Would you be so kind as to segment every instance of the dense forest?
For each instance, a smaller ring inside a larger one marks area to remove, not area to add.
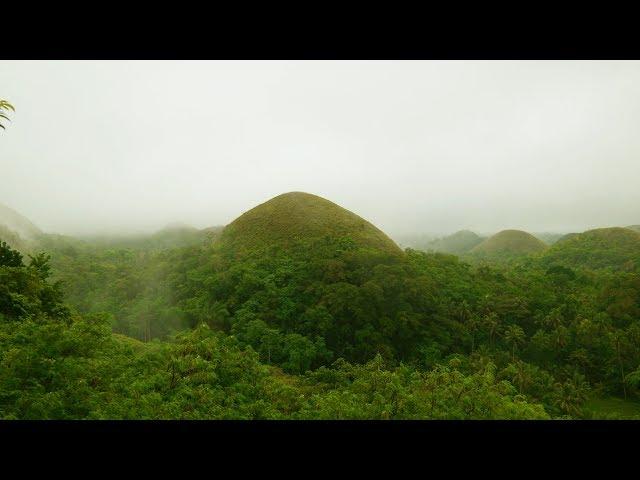
[[[507,230],[485,239],[468,231],[438,240],[433,248],[403,250],[371,223],[323,198],[297,192],[278,196],[246,212],[226,227],[198,230],[178,225],[147,236],[107,238],[75,238],[39,232],[27,240],[9,226],[0,231],[0,285],[0,419],[539,419],[640,418],[640,233],[629,228],[598,229],[558,239],[552,246],[525,232]]]

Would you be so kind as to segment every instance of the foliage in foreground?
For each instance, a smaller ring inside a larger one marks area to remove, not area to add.
[[[278,368],[262,364],[257,353],[234,337],[212,331],[206,324],[176,336],[169,341],[142,342],[111,333],[108,317],[104,315],[77,315],[63,305],[58,284],[50,284],[48,260],[45,256],[34,257],[26,266],[20,254],[2,243],[0,247],[0,391],[0,419],[68,419],[83,418],[170,419],[238,418],[242,419],[309,418],[549,418],[542,406],[528,401],[510,382],[498,379],[492,363],[473,374],[462,374],[454,360],[429,372],[402,365],[389,368],[379,355],[363,365],[354,365],[343,360],[304,375],[294,376],[285,374]]]

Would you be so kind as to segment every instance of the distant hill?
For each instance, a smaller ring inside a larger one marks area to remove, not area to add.
[[[3,225],[0,225],[0,242],[4,241],[5,242],[14,249],[19,251],[23,254],[30,253],[30,242],[20,237],[17,233]]]
[[[534,233],[533,235],[548,245],[551,245],[555,243],[565,236],[565,234],[559,233],[555,233],[546,232],[542,233]]]
[[[431,234],[425,233],[418,233],[408,234],[404,233],[406,234],[393,235],[392,238],[402,249],[406,248],[410,248],[418,250],[427,250],[427,245],[432,241],[437,239],[437,236]]]
[[[636,231],[636,232],[640,232],[640,225],[631,225],[626,227],[627,228]]]
[[[519,230],[504,230],[487,239],[472,249],[471,253],[475,255],[495,257],[516,256],[526,255],[540,252],[546,249],[547,245],[543,242],[529,233]]]
[[[26,218],[14,210],[4,205],[0,204],[0,226],[3,226],[19,235],[23,240],[31,240],[42,234],[42,231]]]
[[[179,223],[175,223],[167,226],[149,237],[149,242],[159,248],[166,248],[186,246],[202,243],[207,237],[207,232],[185,224]]]
[[[95,246],[103,248],[129,248],[139,250],[154,250],[183,247],[210,242],[218,237],[223,227],[212,227],[200,229],[181,223],[173,223],[152,234],[116,235],[95,235],[78,237],[84,246]],[[69,241],[72,237],[53,235],[46,235],[48,243],[53,247]]]
[[[594,269],[605,268],[623,269],[640,267],[640,233],[627,228],[615,227],[611,228],[603,228],[590,230],[583,233],[567,236],[552,246],[542,257],[544,262],[548,264],[557,264],[572,267],[585,267]]]
[[[286,249],[301,242],[313,240],[334,240],[349,239],[360,247],[370,248],[393,254],[402,254],[402,250],[384,233],[366,220],[330,201],[318,196],[301,192],[292,192],[277,196],[266,202],[257,206],[243,214],[226,227],[223,231],[218,242],[221,247],[240,253],[273,246]]]
[[[451,235],[433,240],[427,243],[423,249],[453,254],[460,254],[468,252],[478,245],[483,242],[484,238],[469,230],[461,230]]]
[[[26,218],[7,206],[0,204],[0,241],[4,241],[12,247],[24,254],[31,253],[35,243],[42,235],[42,231]]]

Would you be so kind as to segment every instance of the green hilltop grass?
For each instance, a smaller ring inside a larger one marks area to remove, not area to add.
[[[290,192],[275,197],[244,213],[225,228],[218,243],[223,248],[230,248],[238,253],[274,246],[285,248],[308,241],[326,238],[336,239],[349,238],[359,247],[369,248],[392,254],[401,254],[402,250],[384,233],[366,220],[330,201],[315,195],[301,192]]]
[[[614,227],[595,229],[573,235],[553,245],[543,256],[544,262],[548,264],[557,264],[572,267],[585,267],[595,269],[603,268],[626,269],[640,266],[640,234],[627,228]]]
[[[528,233],[520,230],[503,230],[482,242],[470,251],[474,254],[489,256],[508,256],[525,255],[537,253],[544,251],[547,247],[545,243]]]

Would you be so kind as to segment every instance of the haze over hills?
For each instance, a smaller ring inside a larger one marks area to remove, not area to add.
[[[461,230],[450,235],[427,242],[422,249],[454,254],[460,254],[468,252],[477,245],[481,243],[485,238],[469,230]]]
[[[200,229],[181,222],[174,222],[151,234],[89,235],[78,237],[45,233],[24,216],[7,206],[0,204],[0,238],[26,254],[38,248],[49,248],[54,244],[74,244],[77,240],[123,248],[169,248],[193,245],[222,238],[223,243],[232,243],[240,249],[276,244],[284,246],[293,241],[326,237],[351,237],[358,245],[398,253],[402,249],[382,231],[357,215],[321,197],[303,192],[290,192],[276,197],[246,212],[226,227],[216,226]],[[487,239],[469,230],[463,230],[438,238],[425,234],[398,237],[403,248],[442,252],[457,255],[472,254],[481,256],[518,255],[540,252],[550,245],[556,245],[544,256],[558,262],[561,255],[567,255],[566,265],[583,262],[596,268],[603,266],[619,266],[622,259],[634,258],[635,237],[624,232],[640,233],[640,225],[631,225],[626,227],[602,228],[579,233],[540,233],[535,236],[521,230],[504,230]],[[589,257],[576,254],[575,250],[595,250]],[[557,246],[580,236],[580,241],[561,248]],[[606,248],[614,249],[618,259],[613,261],[611,254],[604,255]]]
[[[627,228],[613,227],[607,228],[594,229],[582,233],[568,235],[543,254],[543,261],[548,264],[557,264],[572,267],[584,267],[596,269],[603,268],[609,268],[620,269],[640,265],[640,233]]]
[[[524,255],[541,252],[547,248],[546,244],[529,233],[519,230],[504,230],[487,239],[472,249],[470,253],[490,256],[511,255]]]
[[[640,419],[640,161],[640,62],[328,61],[0,62],[0,194],[0,239],[0,273],[0,420],[427,420]]]
[[[121,248],[140,248],[147,249],[152,248],[156,249],[173,248],[200,244],[206,241],[212,241],[218,237],[224,227],[220,226],[209,227],[204,229],[198,229],[192,226],[181,223],[173,223],[153,233],[149,234],[111,235],[97,235],[77,237],[87,242],[99,245],[116,247]]]
[[[29,220],[25,217],[14,210],[0,203],[0,225],[4,226],[17,234],[24,240],[31,240],[42,234],[42,231]]]
[[[440,237],[442,235],[437,235],[430,233],[426,233],[394,233],[390,234],[391,238],[402,248],[411,248],[421,250],[423,250],[428,243]]]
[[[230,247],[237,252],[254,250],[275,245],[285,248],[299,242],[329,238],[335,241],[348,236],[357,246],[369,248],[398,255],[403,252],[386,234],[370,223],[357,215],[324,198],[304,192],[290,192],[275,197],[247,211],[223,229],[220,239],[221,245]]]
[[[565,233],[549,232],[543,232],[541,233],[533,233],[534,236],[542,241],[548,245],[552,245],[565,236]]]
[[[46,250],[54,248],[74,248],[91,245],[120,248],[164,249],[199,244],[205,241],[212,241],[218,237],[224,226],[215,226],[199,229],[181,222],[174,222],[153,233],[147,234],[139,233],[99,234],[79,236],[63,235],[43,232],[28,219],[11,208],[0,204],[0,239],[24,254],[32,253],[38,250]]]

